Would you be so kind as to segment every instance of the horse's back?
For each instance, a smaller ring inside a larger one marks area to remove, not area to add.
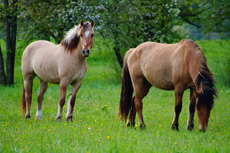
[[[181,79],[188,78],[187,82],[191,81],[188,75],[186,55],[189,50],[189,47],[191,47],[189,42],[185,41],[181,41],[181,42],[174,44],[166,44],[151,42],[146,42],[140,45],[136,48],[134,50],[130,56],[130,60],[129,61],[134,66],[133,70],[135,70],[134,74],[139,76],[143,75],[151,85],[155,86],[161,89],[169,90],[173,90],[175,88],[175,84],[177,84]]]
[[[23,54],[32,54],[38,51],[46,51],[50,49],[55,47],[56,45],[53,43],[48,41],[42,40],[37,41],[33,42],[27,46]],[[45,48],[47,49],[44,49]]]
[[[47,41],[42,40],[33,42],[29,45],[28,45],[23,53],[22,60],[22,67],[25,63],[25,65],[31,64],[31,60],[36,60],[36,58],[38,58],[37,60],[40,60],[45,57],[44,56],[45,54],[49,54],[49,52],[51,52],[55,50],[56,49],[54,49],[56,45],[48,41]]]
[[[56,53],[58,49],[58,46],[48,41],[39,40],[41,41],[36,41],[27,46],[23,54],[22,59],[22,71],[24,78],[27,74],[31,74],[33,73],[37,75],[38,77],[43,78],[43,74],[47,75],[51,72],[53,72],[57,77],[57,68],[54,66],[56,65],[55,61],[57,60],[55,56]]]
[[[55,48],[56,45],[48,41],[41,40],[33,42],[27,46],[23,53],[22,59],[23,57],[24,59],[22,60],[26,60],[25,58],[29,59],[38,54],[44,54],[44,52],[47,52],[52,51],[52,48]]]

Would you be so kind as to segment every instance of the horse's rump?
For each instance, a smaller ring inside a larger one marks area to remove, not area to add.
[[[60,50],[60,45],[56,45],[50,42],[46,41],[38,41],[31,43],[25,50],[23,54],[22,61],[22,68],[23,76],[24,76],[29,73],[33,73],[41,79],[47,82],[55,83],[59,83],[60,81],[58,70],[58,64],[59,56],[63,56],[64,52],[62,53]]]

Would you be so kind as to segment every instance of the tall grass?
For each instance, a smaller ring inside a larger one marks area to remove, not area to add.
[[[222,50],[212,46],[216,42],[205,42],[207,41],[198,42],[207,57],[208,65],[212,72],[218,77],[216,78],[219,92],[219,98],[215,100],[215,104],[210,116],[209,125],[209,130],[205,133],[198,132],[198,119],[195,114],[195,130],[191,132],[186,130],[188,114],[189,92],[185,92],[183,100],[183,108],[179,119],[180,127],[180,132],[172,131],[171,127],[174,111],[174,92],[160,90],[153,87],[143,101],[144,105],[143,111],[145,123],[147,127],[144,131],[137,128],[126,128],[125,124],[117,118],[117,114],[119,103],[121,85],[119,79],[115,79],[112,75],[104,75],[113,73],[114,70],[108,66],[111,60],[109,55],[113,56],[111,51],[106,47],[102,45],[100,48],[97,44],[99,41],[95,40],[95,45],[89,58],[87,59],[88,69],[82,85],[77,95],[74,111],[73,122],[66,122],[64,118],[60,122],[56,122],[55,118],[57,111],[59,92],[59,86],[50,84],[45,94],[42,110],[43,110],[43,119],[40,121],[35,119],[37,102],[36,101],[36,96],[39,86],[38,78],[34,80],[32,104],[31,109],[31,118],[26,121],[20,113],[20,102],[23,82],[20,65],[20,53],[18,56],[19,61],[15,67],[15,86],[0,86],[0,152],[230,152],[230,124],[229,119],[230,113],[229,109],[230,105],[229,99],[230,95],[230,87],[220,84],[217,60],[224,61],[228,58],[223,55],[227,50]],[[64,105],[63,118],[67,110],[67,105]],[[67,100],[70,92],[70,87],[68,87]]]

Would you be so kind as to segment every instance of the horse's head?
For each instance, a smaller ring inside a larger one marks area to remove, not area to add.
[[[206,131],[208,127],[208,123],[210,115],[211,110],[213,106],[214,100],[213,102],[214,98],[214,94],[212,92],[208,91],[204,91],[202,92],[197,94],[197,98],[196,105],[197,114],[199,122],[199,127],[200,131],[205,132],[205,129]]]
[[[81,20],[80,25],[79,34],[80,38],[80,42],[82,49],[82,53],[84,57],[88,57],[90,53],[90,50],[93,46],[93,39],[94,33],[93,29],[94,25],[94,21],[92,19],[91,23],[87,22],[84,23],[83,20]]]

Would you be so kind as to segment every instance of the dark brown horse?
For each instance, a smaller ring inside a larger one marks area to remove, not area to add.
[[[214,96],[217,96],[217,91],[214,84],[213,76],[207,66],[205,56],[197,44],[190,40],[182,40],[181,42],[174,44],[166,44],[150,42],[146,42],[141,44],[137,47],[129,50],[124,57],[124,61],[122,79],[122,86],[120,102],[118,115],[127,122],[127,126],[135,126],[135,120],[136,112],[138,113],[139,121],[139,125],[141,128],[146,127],[143,120],[142,109],[143,105],[142,100],[148,93],[151,86],[166,90],[175,90],[175,111],[172,128],[178,130],[179,123],[178,121],[182,106],[182,100],[183,94],[186,89],[190,89],[190,96],[189,115],[187,127],[191,131],[194,127],[194,113],[196,109],[199,120],[199,129],[203,132],[208,125],[209,116],[214,103]],[[135,95],[133,96],[133,91]]]

